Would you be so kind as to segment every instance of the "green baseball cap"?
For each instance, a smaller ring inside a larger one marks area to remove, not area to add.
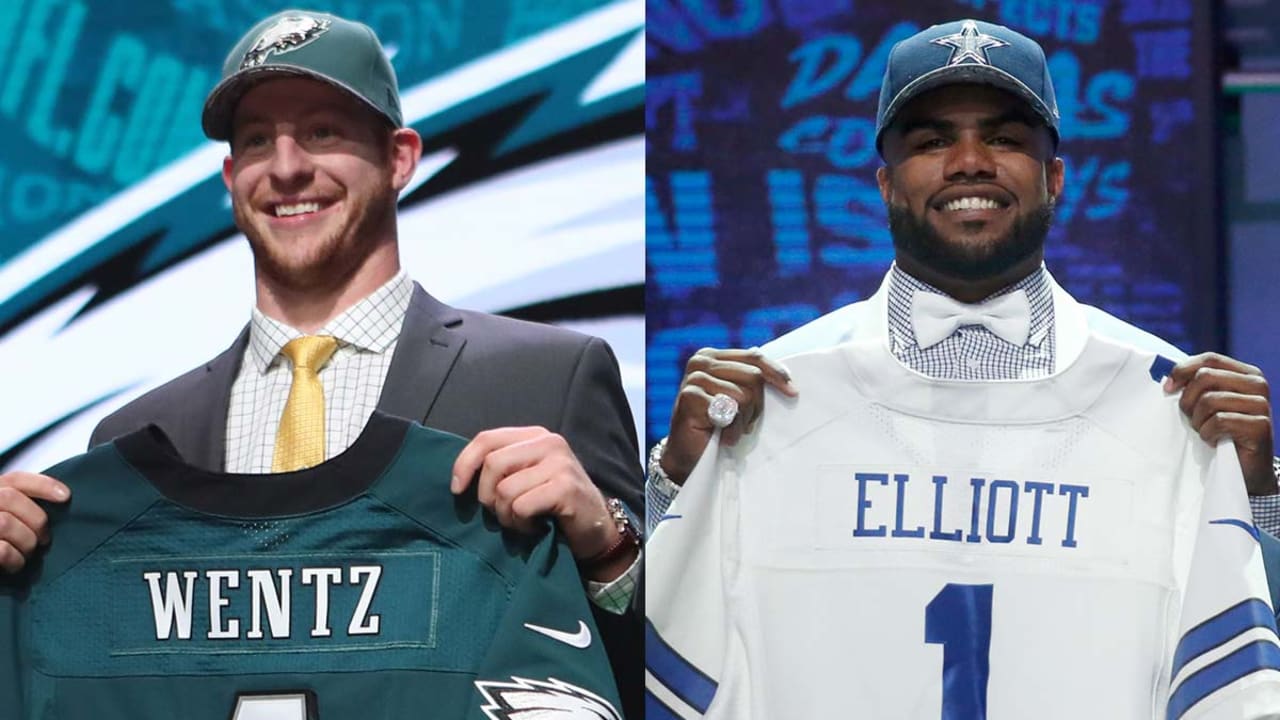
[[[377,37],[368,26],[329,14],[302,10],[287,10],[271,16],[256,24],[234,47],[223,64],[222,78],[207,97],[202,113],[202,127],[205,135],[214,140],[230,140],[233,114],[241,97],[256,83],[272,77],[287,76],[305,77],[325,82],[347,92],[386,118],[396,127],[403,126],[396,75]]]

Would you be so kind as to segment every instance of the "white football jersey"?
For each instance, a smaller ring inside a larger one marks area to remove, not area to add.
[[[889,720],[1164,720],[1280,718],[1280,645],[1234,445],[1225,441],[1214,448],[1201,441],[1160,383],[1173,362],[1091,337],[1077,361],[1053,377],[1027,381],[969,382],[928,379],[900,365],[881,343],[851,344],[787,359],[799,399],[772,394],[756,429],[733,449],[712,443],[647,544],[646,679],[650,718]]]

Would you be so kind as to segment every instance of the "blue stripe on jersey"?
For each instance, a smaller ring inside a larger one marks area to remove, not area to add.
[[[1198,702],[1216,691],[1241,678],[1264,669],[1280,670],[1280,647],[1270,641],[1260,640],[1246,645],[1197,671],[1180,684],[1168,701],[1167,720],[1177,720]]]
[[[1211,520],[1208,524],[1216,524],[1229,525],[1239,527],[1247,532],[1256,541],[1260,541],[1259,530],[1252,524],[1239,519],[1229,518]]]
[[[660,637],[650,621],[646,621],[645,636],[645,655],[647,668],[660,682],[682,700],[700,713],[706,712],[718,688],[717,683],[691,663],[686,660]]]
[[[1175,362],[1163,356],[1157,355],[1149,369],[1149,373],[1154,381],[1159,382],[1165,377],[1168,376],[1175,365]]]
[[[646,689],[645,694],[645,720],[681,720],[677,714],[650,691]]]
[[[1174,655],[1171,679],[1190,661],[1208,651],[1255,627],[1269,628],[1274,635],[1276,631],[1275,618],[1270,608],[1262,601],[1254,598],[1242,602],[1201,623],[1185,633],[1179,642]]]
[[[669,513],[661,516],[659,519],[657,524],[660,525],[661,523],[669,520],[682,519],[684,515],[674,514],[669,514]]]

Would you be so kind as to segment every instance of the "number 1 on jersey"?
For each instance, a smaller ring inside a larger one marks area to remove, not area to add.
[[[943,645],[943,671],[942,720],[986,720],[993,585],[969,585],[949,583],[926,605],[925,643]]]

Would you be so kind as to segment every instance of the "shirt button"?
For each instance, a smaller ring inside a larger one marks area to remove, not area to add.
[[[965,360],[965,365],[967,369],[972,370],[976,370],[980,368],[981,364],[979,360],[975,358],[969,358]]]

